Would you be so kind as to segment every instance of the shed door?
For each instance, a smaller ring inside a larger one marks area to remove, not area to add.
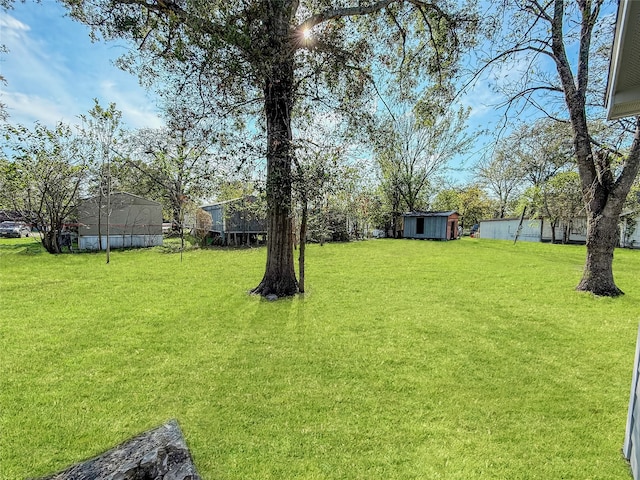
[[[425,219],[421,217],[418,217],[416,220],[416,235],[424,235],[424,221]]]

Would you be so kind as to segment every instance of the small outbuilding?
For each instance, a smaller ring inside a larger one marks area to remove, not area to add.
[[[458,228],[459,222],[459,215],[457,211],[429,212],[415,211],[403,214],[403,234],[404,238],[442,240],[453,240],[459,238]]]
[[[108,203],[106,197],[97,196],[81,200],[77,210],[78,218],[78,249],[83,250],[106,250],[108,230],[110,248],[150,247],[162,245],[163,241],[162,228],[162,207],[160,203],[139,196],[124,192],[111,193]]]
[[[246,196],[199,207],[211,216],[210,234],[215,243],[223,245],[255,244],[266,240],[267,230],[266,215],[259,206],[258,199],[254,196]]]

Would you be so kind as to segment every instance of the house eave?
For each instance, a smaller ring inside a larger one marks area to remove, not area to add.
[[[611,55],[605,101],[607,113],[607,119],[612,120],[630,116],[640,115],[640,27],[640,1],[635,0],[620,0],[618,8],[615,35]]]

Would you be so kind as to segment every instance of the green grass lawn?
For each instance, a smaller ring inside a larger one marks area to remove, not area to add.
[[[465,239],[455,242],[380,240],[347,244],[311,245],[308,251],[306,295],[271,303],[246,293],[260,282],[266,250],[192,250],[181,256],[157,249],[113,252],[108,266],[103,254],[48,255],[29,239],[0,241],[0,478],[12,480],[48,474],[95,455],[136,434],[177,417],[203,479],[627,479],[629,468],[621,456],[640,306],[640,251],[616,250],[615,281],[628,294],[618,299],[597,298],[573,291],[581,276],[585,247]]]

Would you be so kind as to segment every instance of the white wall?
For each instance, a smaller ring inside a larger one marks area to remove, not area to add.
[[[586,243],[586,228],[587,222],[586,218],[574,218],[571,223],[569,237],[568,241],[576,243]],[[552,235],[551,224],[549,220],[545,219],[543,223],[542,232],[542,240],[552,242]],[[557,242],[561,242],[563,237],[565,227],[564,222],[559,222],[555,229],[556,239]]]
[[[133,247],[138,248],[144,247],[159,246],[163,244],[163,235],[110,235],[109,238],[110,248],[116,249],[119,248],[129,248]],[[99,250],[99,241],[98,236],[82,236],[78,238],[78,248],[81,250]],[[106,236],[102,236],[102,249],[106,250]]]
[[[479,237],[483,239],[514,240],[520,220],[519,218],[512,219],[500,219],[480,221],[480,232]],[[524,219],[518,241],[528,241],[537,242],[541,241],[541,220],[537,219]]]
[[[621,218],[620,227],[620,246],[628,248],[640,248],[640,215],[631,218],[626,216]]]
[[[640,476],[640,415],[638,399],[639,399],[639,384],[638,380],[640,368],[640,327],[639,329],[636,344],[635,358],[634,361],[627,420],[623,449],[623,454],[630,464],[634,480],[638,480]]]

